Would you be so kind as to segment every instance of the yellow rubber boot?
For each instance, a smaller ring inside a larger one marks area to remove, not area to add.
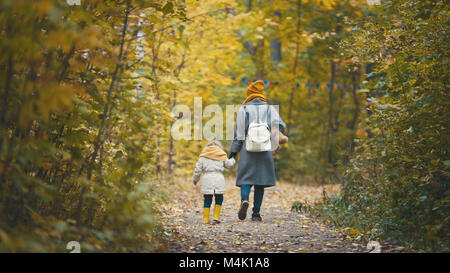
[[[203,211],[203,223],[207,223],[209,222],[210,212],[210,208],[204,208]]]
[[[213,218],[214,216],[213,220],[214,219],[213,221],[216,223],[220,223],[220,219],[221,205],[216,204],[214,208],[214,213]]]

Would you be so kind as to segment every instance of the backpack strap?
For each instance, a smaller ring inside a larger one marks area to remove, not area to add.
[[[244,123],[245,129],[245,133],[244,137],[246,138],[248,134],[249,120],[249,114],[247,110],[246,105],[244,105],[245,119],[245,125]]]
[[[267,124],[269,128],[270,131],[271,129],[271,108],[269,104],[267,104],[267,115],[266,113],[267,120]]]
[[[256,111],[257,123],[260,123],[259,106],[260,105],[255,105],[256,107]]]

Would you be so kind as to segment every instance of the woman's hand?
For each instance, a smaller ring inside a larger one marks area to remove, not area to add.
[[[280,150],[281,146],[279,144],[275,150],[273,150],[273,152],[274,154]]]
[[[287,143],[288,141],[288,137],[282,133],[282,132],[277,129],[273,129],[272,132],[272,137],[278,137],[278,141],[280,145],[283,144]]]
[[[284,133],[279,132],[279,142],[280,144],[284,144],[288,142],[288,137],[283,134]]]

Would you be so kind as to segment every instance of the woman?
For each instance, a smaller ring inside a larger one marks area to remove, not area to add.
[[[241,205],[238,214],[239,220],[245,220],[249,203],[249,198],[251,187],[254,186],[254,200],[252,218],[253,221],[262,221],[260,214],[260,208],[262,204],[265,187],[275,186],[275,173],[273,155],[272,151],[258,152],[247,152],[245,143],[249,126],[251,122],[263,123],[267,123],[272,133],[279,131],[284,132],[286,126],[273,106],[268,105],[265,96],[261,93],[264,89],[264,85],[263,81],[256,81],[249,86],[246,92],[247,96],[243,106],[238,110],[236,127],[233,140],[230,149],[230,157],[236,157],[239,152],[241,152],[241,156],[239,161],[236,185],[241,188]],[[272,143],[272,147],[278,148],[278,137],[275,137],[276,143]]]

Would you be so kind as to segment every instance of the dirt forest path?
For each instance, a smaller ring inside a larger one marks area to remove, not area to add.
[[[250,204],[247,217],[244,221],[238,220],[237,213],[240,203],[240,189],[234,185],[234,180],[227,179],[227,191],[224,196],[221,218],[223,222],[215,225],[202,223],[202,213],[203,197],[200,190],[200,185],[195,186],[190,182],[182,182],[174,183],[176,195],[172,203],[163,210],[163,218],[171,240],[169,247],[170,252],[206,253],[210,252],[217,253],[275,252],[302,253],[325,252],[367,252],[365,245],[341,233],[326,226],[317,219],[301,212],[291,211],[291,207],[294,201],[307,201],[310,205],[321,199],[322,187],[299,185],[294,185],[286,183],[278,183],[275,187],[267,188],[264,196],[263,205],[261,210],[262,222],[254,222],[250,220],[253,192],[250,196]],[[329,185],[327,192],[337,191],[337,186]]]

